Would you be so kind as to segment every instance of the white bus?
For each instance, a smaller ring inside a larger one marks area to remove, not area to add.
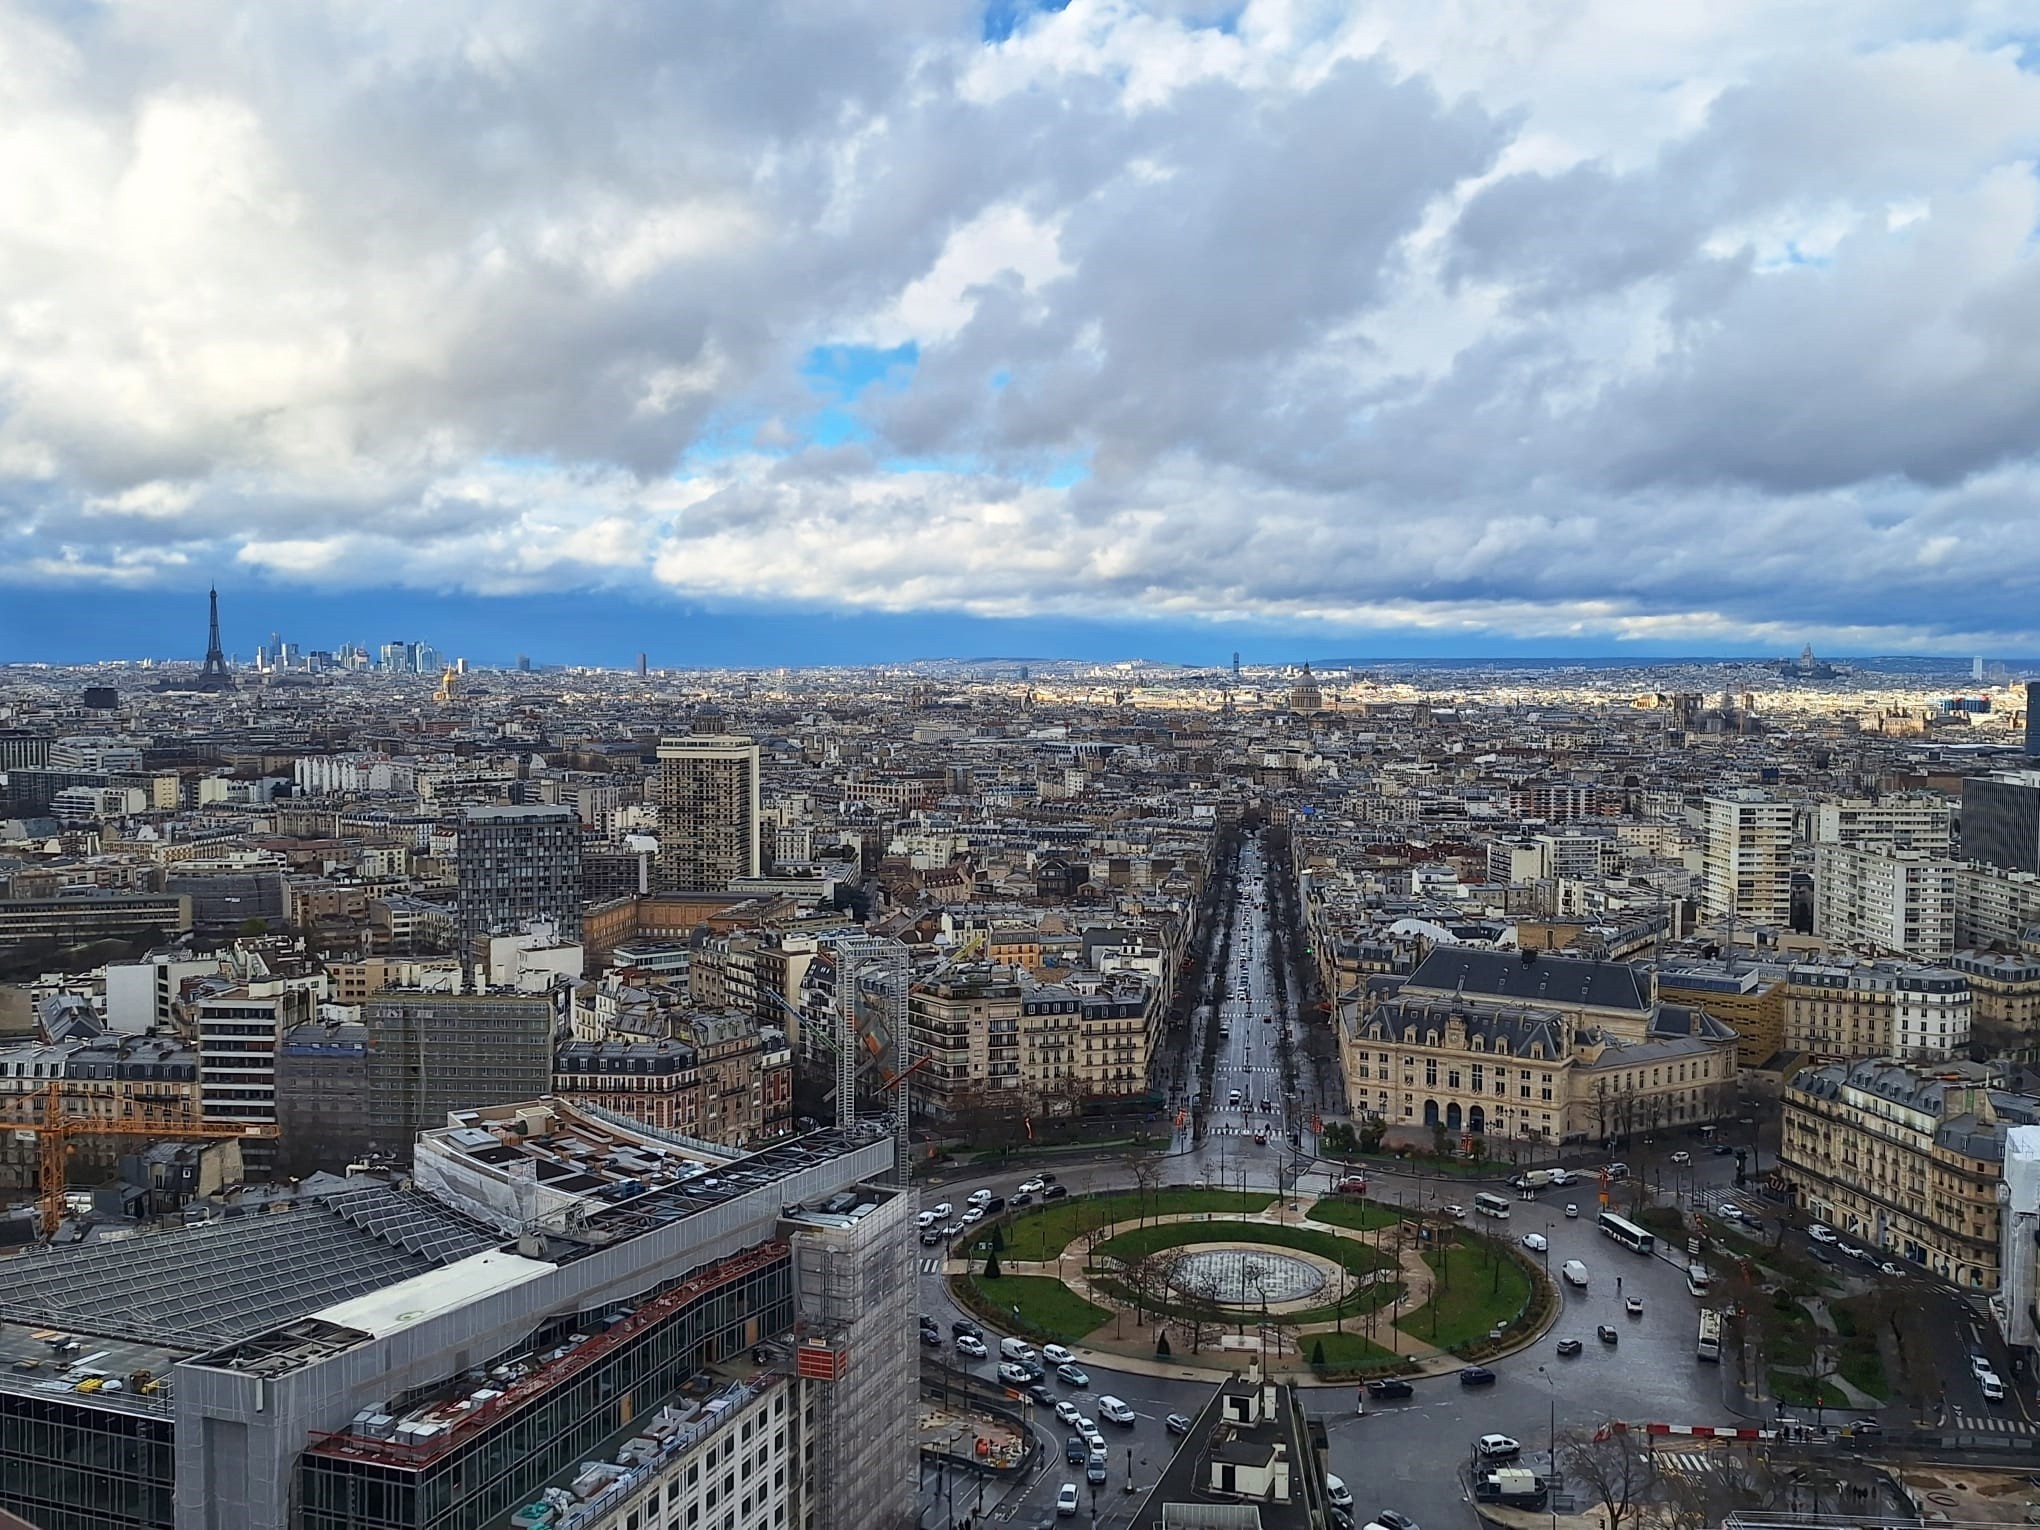
[[[1698,1298],[1705,1299],[1711,1287],[1711,1274],[1705,1265],[1696,1261],[1688,1264],[1686,1275],[1689,1293]]]
[[[1723,1321],[1721,1312],[1712,1308],[1700,1311],[1696,1353],[1699,1360],[1718,1362],[1720,1358]]]
[[[1598,1216],[1597,1223],[1600,1232],[1635,1252],[1647,1255],[1653,1252],[1655,1239],[1649,1232],[1615,1213],[1603,1210]]]
[[[1473,1199],[1473,1210],[1479,1215],[1497,1219],[1508,1219],[1511,1215],[1510,1202],[1503,1196],[1488,1192],[1476,1193]]]

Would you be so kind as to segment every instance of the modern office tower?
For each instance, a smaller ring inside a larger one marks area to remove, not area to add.
[[[2040,681],[2033,681],[2026,684],[2025,753],[2030,757],[2040,758],[2040,710],[2036,710],[2036,702],[2040,702]]]
[[[557,1006],[549,993],[452,994],[441,992],[384,990],[363,1004],[366,1133],[374,1150],[401,1153],[419,1132],[443,1126],[452,1111],[484,1108],[549,1093]]]
[[[658,774],[653,790],[659,828],[658,878],[661,890],[723,890],[736,878],[760,875],[760,750],[751,738],[725,735],[700,735],[663,740],[658,749]]]
[[[0,1290],[0,1361],[40,1359],[36,1370],[0,1363],[0,1506],[39,1525],[165,1530],[394,1530],[550,1524],[597,1530],[694,1525],[741,1530],[825,1530],[913,1522],[918,1381],[911,1197],[871,1183],[890,1168],[891,1143],[867,1133],[819,1132],[745,1156],[544,1097],[469,1113],[415,1141],[409,1181],[330,1183],[261,1214],[51,1250],[14,1264]],[[89,1391],[52,1388],[43,1327],[61,1330],[123,1384]]]
[[[459,926],[462,960],[472,961],[477,943],[492,933],[516,930],[532,920],[552,923],[563,940],[578,941],[581,931],[581,826],[574,808],[561,806],[468,808],[462,815],[456,856]]]
[[[1704,913],[1710,920],[1734,919],[1751,924],[1785,925],[1789,918],[1793,810],[1791,804],[1747,788],[1704,799]]]
[[[1901,954],[1925,960],[1944,960],[1955,950],[1956,861],[1876,844],[1853,846],[1822,844],[1816,850],[1816,931],[1831,948],[1882,954]]]
[[[1962,855],[1966,858],[2013,871],[2040,872],[2040,770],[2023,770],[1967,779],[1963,784],[1960,838]]]

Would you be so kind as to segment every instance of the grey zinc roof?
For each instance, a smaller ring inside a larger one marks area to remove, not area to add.
[[[1410,977],[1408,986],[1525,1003],[1585,1006],[1642,1013],[1651,1007],[1649,978],[1645,970],[1625,964],[1530,952],[1518,953],[1442,945],[1433,949]]]
[[[1553,1011],[1466,1001],[1453,1002],[1411,997],[1384,1002],[1356,1028],[1359,1037],[1397,1042],[1435,1030],[1441,1034],[1452,1019],[1463,1021],[1470,1041],[1484,1044],[1483,1050],[1502,1052],[1501,1041],[1510,1055],[1526,1056],[1534,1045],[1541,1045],[1545,1058],[1556,1058],[1566,1054],[1564,1017]]]

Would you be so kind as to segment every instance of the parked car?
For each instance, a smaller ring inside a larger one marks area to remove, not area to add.
[[[1832,1244],[1838,1242],[1838,1236],[1831,1227],[1823,1223],[1816,1222],[1809,1225],[1807,1229],[1808,1236],[1816,1242],[1824,1244]]]
[[[1033,1195],[1023,1192],[1014,1194],[1009,1204],[1015,1210],[1033,1204]]]
[[[1192,1420],[1187,1416],[1180,1414],[1169,1414],[1165,1420],[1165,1428],[1170,1435],[1187,1435],[1192,1426]]]
[[[967,1227],[975,1224],[984,1218],[985,1212],[982,1207],[972,1206],[962,1215],[961,1224]]]
[[[1602,1324],[1597,1327],[1597,1336],[1601,1342],[1612,1345],[1619,1343],[1619,1331],[1612,1325]]]
[[[1045,1361],[1058,1365],[1068,1364],[1074,1360],[1073,1352],[1061,1345],[1050,1343],[1041,1346],[1040,1354]]]
[[[951,1327],[952,1334],[959,1336],[968,1336],[974,1339],[982,1339],[983,1329],[974,1321],[967,1319],[959,1319],[952,1322]]]
[[[1499,1461],[1513,1459],[1520,1455],[1521,1447],[1517,1439],[1498,1433],[1482,1435],[1476,1442],[1476,1453],[1484,1460]]]
[[[932,1247],[941,1245],[943,1238],[943,1234],[941,1229],[932,1226],[922,1230],[919,1235],[919,1240],[922,1246]]]
[[[1973,1354],[1969,1357],[1973,1375],[1980,1377],[1994,1373],[1994,1364],[1989,1358],[1981,1354]]]
[[[929,1227],[939,1220],[937,1212],[931,1209],[919,1212],[917,1216],[917,1226],[924,1229]]]
[[[1846,1256],[1859,1259],[1863,1258],[1863,1250],[1858,1246],[1845,1242],[1839,1241],[1834,1245],[1836,1252]]]
[[[1481,1365],[1468,1365],[1459,1371],[1459,1380],[1462,1387],[1479,1387],[1491,1385],[1496,1381],[1496,1373]]]
[[[1557,1354],[1561,1357],[1571,1357],[1579,1355],[1583,1348],[1582,1342],[1576,1338],[1569,1338],[1557,1342]]]
[[[939,1203],[932,1208],[931,1220],[939,1220],[948,1218],[952,1215],[953,1207],[949,1202],[944,1201]]]
[[[1892,1261],[1887,1260],[1880,1262],[1877,1266],[1879,1272],[1887,1276],[1899,1276],[1904,1273],[1901,1267]]]
[[[1979,1379],[1980,1391],[1985,1401],[1993,1403],[2003,1402],[2005,1398],[2005,1390],[2001,1381],[1995,1374],[1989,1374]]]
[[[1417,1524],[1407,1516],[1393,1510],[1380,1510],[1375,1517],[1375,1522],[1383,1526],[1385,1530],[1419,1530]]]
[[[1366,1382],[1366,1391],[1369,1396],[1380,1399],[1408,1398],[1414,1395],[1414,1389],[1411,1383],[1406,1380],[1398,1378],[1383,1378]]]
[[[920,1339],[924,1346],[932,1348],[938,1348],[942,1347],[943,1342],[938,1331],[925,1328],[920,1331]]]
[[[1532,1232],[1524,1234],[1520,1241],[1523,1247],[1532,1252],[1541,1253],[1548,1251],[1548,1242],[1544,1235]]]
[[[1353,1496],[1340,1477],[1333,1474],[1326,1475],[1327,1500],[1335,1507],[1350,1509],[1353,1503]]]

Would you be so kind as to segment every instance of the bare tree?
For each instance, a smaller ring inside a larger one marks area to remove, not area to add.
[[[1618,1530],[1644,1500],[1655,1479],[1654,1465],[1636,1434],[1610,1428],[1593,1437],[1572,1433],[1560,1436],[1557,1453],[1567,1478],[1579,1484],[1603,1506],[1606,1530]]]
[[[1137,1323],[1146,1322],[1152,1314],[1152,1308],[1164,1299],[1169,1290],[1168,1263],[1158,1255],[1150,1254],[1125,1262],[1121,1269],[1122,1282],[1135,1303]]]
[[[1219,1301],[1220,1289],[1216,1275],[1205,1275],[1184,1286],[1175,1287],[1179,1299],[1176,1322],[1190,1342],[1192,1355],[1198,1353],[1203,1343],[1212,1341],[1222,1334],[1226,1325],[1225,1314]]]
[[[1165,1161],[1162,1155],[1150,1152],[1134,1154],[1129,1161],[1136,1188],[1137,1202],[1140,1208],[1140,1225],[1146,1225],[1165,1171]]]
[[[1702,1453],[1696,1468],[1667,1473],[1661,1478],[1662,1490],[1658,1519],[1666,1530],[1709,1530],[1738,1508],[1757,1506],[1754,1483],[1731,1448],[1724,1447]]]

